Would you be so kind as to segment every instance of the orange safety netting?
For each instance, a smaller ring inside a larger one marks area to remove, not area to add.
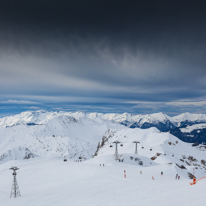
[[[193,178],[193,182],[189,184],[192,185],[196,184],[196,182],[205,178],[206,178],[206,176],[203,177],[197,180],[195,179],[197,178]]]

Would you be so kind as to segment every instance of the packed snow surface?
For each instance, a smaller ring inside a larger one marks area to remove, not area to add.
[[[137,205],[146,206],[150,205],[155,206],[172,206],[176,205],[189,206],[201,206],[205,205],[205,191],[206,179],[201,180],[197,184],[192,186],[188,183],[192,181],[182,175],[181,171],[177,171],[176,165],[158,165],[150,167],[143,167],[135,165],[131,165],[108,160],[111,157],[105,157],[104,160],[98,158],[94,161],[76,162],[70,161],[64,162],[59,158],[37,158],[29,160],[8,162],[0,166],[0,201],[2,206],[14,206],[18,205],[25,206],[69,206],[67,205],[77,206],[81,205],[88,206],[107,206],[135,206]],[[12,172],[7,169],[15,165],[20,168],[17,172],[17,179],[19,187],[21,193],[21,197],[14,198],[10,198],[10,193],[12,181]],[[180,176],[180,180],[174,180],[177,172]],[[99,165],[107,161],[111,163],[105,163],[104,167]],[[124,169],[126,172],[126,178],[124,178]],[[160,175],[161,171],[163,171],[163,175]]]

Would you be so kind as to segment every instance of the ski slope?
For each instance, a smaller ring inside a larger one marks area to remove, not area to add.
[[[189,206],[201,206],[205,205],[205,191],[206,179],[199,181],[196,185],[190,186],[191,181],[180,174],[180,180],[175,180],[175,176],[177,172],[175,165],[157,165],[150,167],[144,167],[111,161],[103,166],[98,165],[103,163],[101,158],[97,157],[93,159],[93,163],[89,160],[84,162],[75,162],[71,160],[65,162],[60,158],[38,158],[27,160],[15,161],[11,161],[4,164],[0,165],[0,203],[4,206],[12,206],[16,205],[27,206],[69,206],[67,205],[77,206],[81,205],[88,206],[107,206],[135,206],[137,205],[146,206],[150,205],[155,206],[172,206],[176,205]],[[14,165],[20,168],[17,172],[17,179],[22,197],[10,198],[10,193],[12,181],[12,172],[7,169]],[[126,178],[124,178],[124,170],[126,170]],[[164,172],[163,176],[160,175],[161,171]],[[106,159],[111,157],[104,157],[106,162]],[[141,169],[142,174],[139,173]],[[153,175],[154,180],[151,179]]]
[[[169,133],[165,133],[161,132],[155,128],[145,129],[134,128],[136,129],[125,128],[127,129],[114,130],[110,130],[103,136],[104,144],[99,148],[97,153],[97,157],[103,159],[107,156],[111,156],[109,162],[114,154],[115,146],[113,143],[115,141],[119,141],[118,148],[119,158],[124,160],[124,163],[128,164],[139,165],[139,164],[145,167],[150,167],[154,165],[164,165],[173,164],[177,166],[177,170],[181,170],[183,175],[188,178],[189,174],[193,174],[193,168],[195,168],[195,174],[198,179],[206,175],[206,170],[206,160],[205,162],[206,151],[201,151],[197,148],[191,146],[191,144],[183,142],[174,136]],[[138,148],[138,156],[134,154],[135,150],[135,146],[134,141],[139,141]],[[92,162],[96,162],[95,158],[90,160]],[[102,145],[102,142],[99,144]]]

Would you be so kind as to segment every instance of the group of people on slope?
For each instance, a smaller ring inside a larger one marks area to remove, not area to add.
[[[178,179],[179,180],[180,179],[180,175],[176,174],[176,181]],[[161,171],[161,175],[163,175],[163,171]],[[140,174],[142,174],[142,171],[140,171]],[[154,177],[152,176],[153,181],[154,179]]]
[[[177,173],[176,176],[176,181],[178,179],[179,181],[180,177]]]

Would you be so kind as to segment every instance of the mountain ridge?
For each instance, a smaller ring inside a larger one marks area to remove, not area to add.
[[[109,113],[105,114],[99,113],[69,112],[60,111],[56,112],[41,110],[35,111],[28,111],[15,115],[7,116],[0,119],[0,147],[1,153],[0,155],[14,148],[22,147],[26,148],[36,155],[38,156],[53,157],[66,157],[76,159],[80,158],[85,159],[91,158],[95,153],[98,143],[109,129],[117,130],[125,128],[136,129],[134,128],[147,129],[155,127],[161,132],[169,132],[183,141],[193,143],[198,141],[200,143],[206,142],[204,123],[202,128],[195,129],[195,125],[205,121],[204,119],[206,115],[200,114],[191,114],[187,113],[179,115],[180,116],[170,117],[162,113],[157,113],[146,115],[137,115],[126,113],[121,114],[113,113]],[[185,128],[194,124],[194,130],[181,131],[181,128]]]

